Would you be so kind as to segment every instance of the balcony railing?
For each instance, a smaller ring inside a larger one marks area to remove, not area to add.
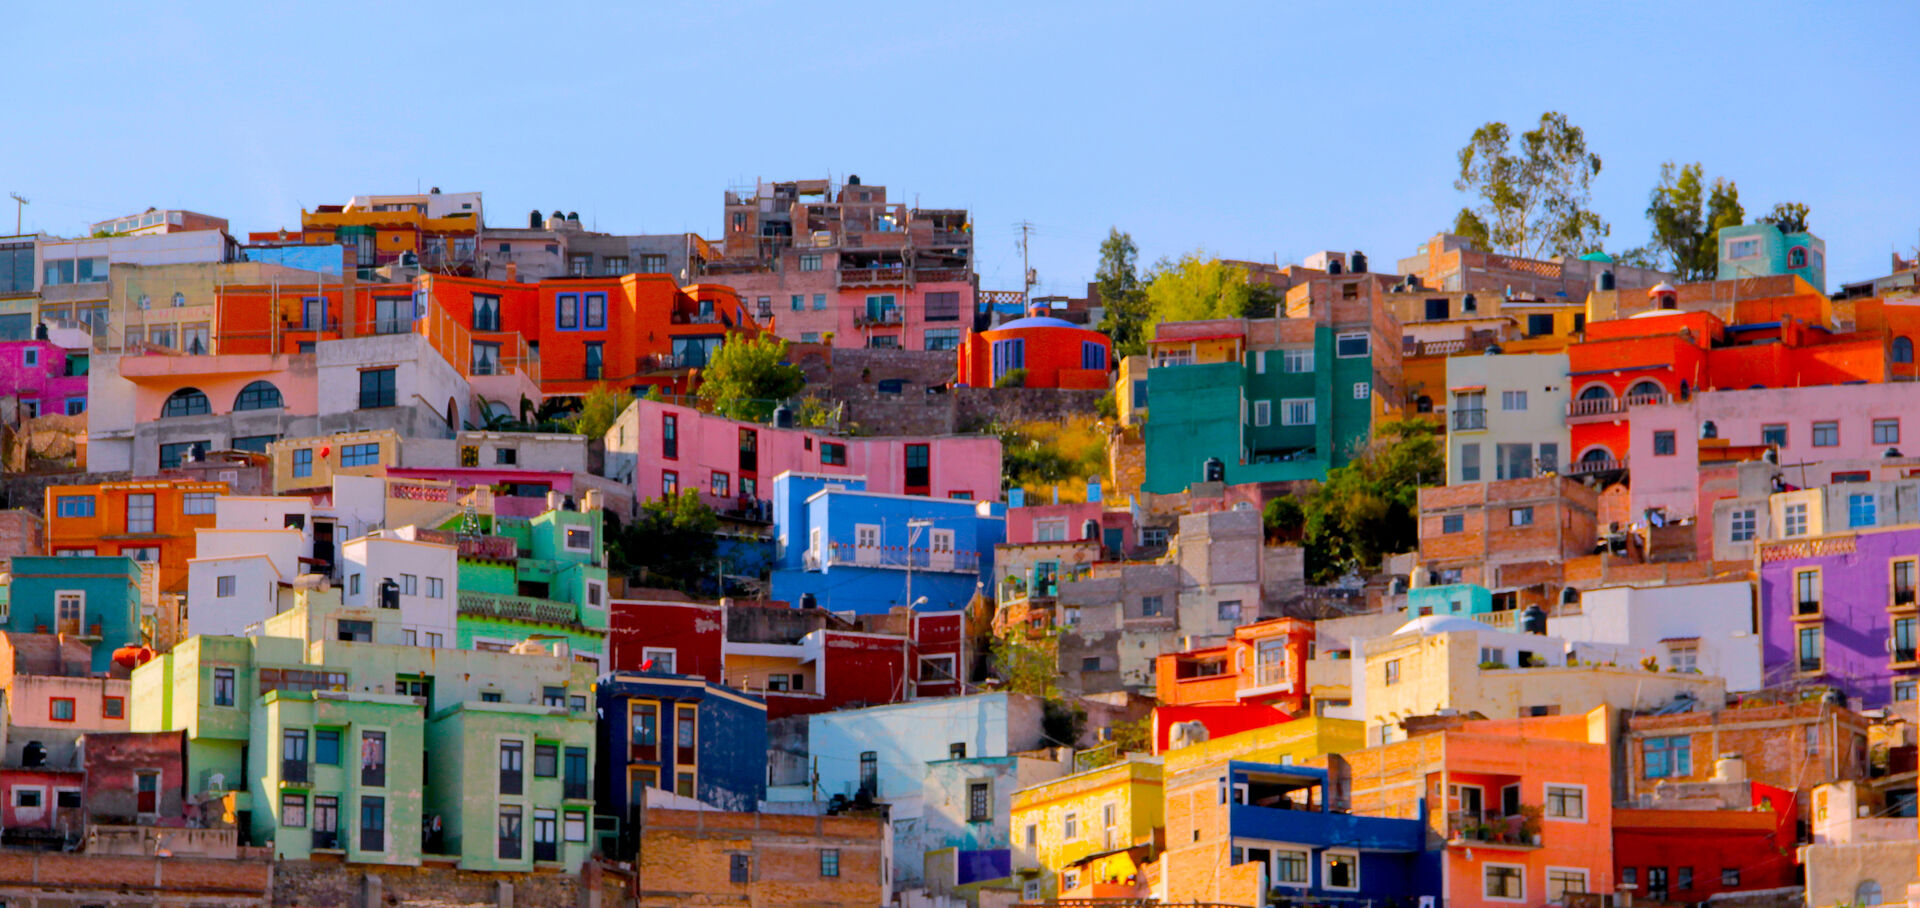
[[[1458,409],[1453,411],[1452,427],[1457,430],[1477,430],[1486,428],[1486,412],[1482,407],[1472,409]]]
[[[1605,458],[1592,460],[1580,460],[1566,465],[1565,472],[1571,476],[1575,476],[1626,469],[1628,464],[1626,459]]]
[[[1823,661],[1818,658],[1803,658],[1798,659],[1798,672],[1807,673],[1820,672],[1823,668]]]
[[[1916,661],[1916,649],[1911,647],[1903,648],[1896,647],[1893,651],[1893,661],[1900,663],[1911,663]]]
[[[1893,590],[1893,605],[1897,607],[1914,605],[1916,601],[1916,591],[1912,588],[1897,588]]]
[[[281,778],[283,782],[301,784],[309,783],[309,763],[304,760],[289,759],[283,759]]]
[[[842,268],[837,271],[837,282],[839,287],[885,285],[905,285],[909,279],[908,269],[896,267],[894,268]]]
[[[339,834],[337,830],[313,830],[312,835],[312,848],[318,850],[337,850],[343,847]]]
[[[458,595],[458,610],[461,615],[526,621],[550,624],[573,625],[578,623],[576,608],[571,605],[538,598],[464,591]]]
[[[943,550],[937,551],[922,547],[911,548],[896,546],[862,546],[835,542],[829,546],[827,564],[872,567],[905,568],[934,571],[977,572],[980,562],[979,553]]]
[[[970,277],[970,272],[963,268],[920,268],[915,270],[915,281],[922,283],[954,283],[967,282]]]
[[[518,557],[517,543],[510,537],[481,534],[466,534],[418,527],[415,532],[417,540],[455,546],[460,558],[480,560],[512,560]]]
[[[1505,816],[1467,811],[1449,813],[1448,818],[1448,840],[1454,843],[1501,846],[1512,848],[1539,848],[1537,839],[1541,834],[1541,822],[1536,812],[1523,810],[1522,813]]]
[[[1254,672],[1254,678],[1255,686],[1262,687],[1279,685],[1288,683],[1292,677],[1290,673],[1288,664],[1284,662],[1270,662],[1257,665]]]
[[[862,327],[895,326],[903,323],[903,311],[899,309],[884,309],[877,313],[867,313],[856,317],[856,327]]]
[[[1799,600],[1796,604],[1796,616],[1812,616],[1821,614],[1821,602],[1817,599],[1811,600]]]
[[[588,784],[583,780],[569,779],[564,782],[563,798],[570,800],[583,800],[591,797]]]
[[[1634,407],[1664,404],[1669,401],[1668,395],[1664,394],[1645,394],[1593,399],[1577,399],[1569,401],[1566,414],[1570,417],[1605,416],[1624,412]]]

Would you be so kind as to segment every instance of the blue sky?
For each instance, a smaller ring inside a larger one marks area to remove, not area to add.
[[[1645,201],[1663,160],[1694,161],[1737,181],[1750,218],[1782,200],[1806,201],[1829,250],[1829,284],[1885,274],[1889,251],[1920,243],[1920,129],[1911,113],[1920,81],[1920,3],[1508,4],[1278,4],[886,3],[512,4],[420,2],[371,6],[201,3],[182,11],[66,3],[16,4],[0,34],[0,57],[15,80],[0,141],[0,190],[27,194],[26,226],[71,236],[93,221],[154,206],[190,208],[231,218],[236,233],[297,225],[299,208],[421,187],[483,191],[492,224],[521,226],[528,208],[575,210],[603,231],[718,233],[722,192],[731,184],[856,173],[912,203],[974,210],[983,288],[1018,288],[1017,221],[1034,222],[1032,258],[1045,292],[1073,292],[1092,276],[1098,243],[1112,224],[1132,232],[1146,260],[1196,249],[1237,258],[1295,261],[1317,249],[1364,249],[1382,270],[1450,221],[1465,199],[1452,188],[1455,152],[1483,121],[1529,123],[1550,108],[1568,113],[1606,163],[1595,185],[1595,205],[1613,225],[1610,249],[1646,240]]]

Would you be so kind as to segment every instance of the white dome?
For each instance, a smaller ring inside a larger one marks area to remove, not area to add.
[[[1452,615],[1436,615],[1423,616],[1409,621],[1395,631],[1394,635],[1417,633],[1425,635],[1458,631],[1482,631],[1491,630],[1489,626],[1473,619]]]

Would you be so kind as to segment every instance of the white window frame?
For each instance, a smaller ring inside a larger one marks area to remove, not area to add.
[[[1257,427],[1268,427],[1271,423],[1271,400],[1254,400],[1253,405],[1253,425]]]
[[[1370,382],[1357,382],[1352,385],[1353,393],[1353,399],[1358,400],[1371,400],[1371,387]]]
[[[1063,517],[1058,519],[1038,520],[1033,523],[1033,537],[1035,542],[1066,542],[1067,522]]]
[[[1543,893],[1548,899],[1547,904],[1554,905],[1564,904],[1564,898],[1560,901],[1553,901],[1551,897],[1552,875],[1557,872],[1573,874],[1579,874],[1582,879],[1582,891],[1591,893],[1592,873],[1586,868],[1549,865],[1544,868],[1544,880],[1547,888]]]
[[[1320,856],[1319,867],[1321,878],[1321,888],[1336,892],[1353,892],[1361,889],[1361,853],[1354,849],[1335,849],[1331,848],[1323,851]],[[1350,857],[1353,863],[1352,886],[1344,887],[1331,885],[1328,872],[1333,858]]]
[[[662,654],[671,662],[672,673],[678,674],[677,648],[671,647],[643,647],[642,656],[642,662],[654,659]]]
[[[1291,349],[1282,351],[1282,372],[1288,374],[1299,374],[1310,373],[1314,371],[1314,359],[1315,351],[1309,347],[1304,349]]]
[[[444,597],[444,582],[443,578],[430,576],[426,578],[426,598],[433,599],[440,599]]]
[[[1527,899],[1527,866],[1523,864],[1487,861],[1481,864],[1482,882],[1482,898],[1488,901],[1507,903],[1525,903]],[[1495,867],[1501,867],[1517,870],[1519,874],[1520,892],[1518,897],[1495,896],[1488,893],[1487,886],[1489,881],[1487,877],[1487,870]]]
[[[1749,542],[1757,538],[1757,508],[1742,508],[1730,511],[1729,524],[1729,542]]]
[[[923,678],[926,674],[926,669],[929,664],[939,664],[944,663],[944,678],[930,681],[918,681],[917,683],[937,684],[951,683],[957,679],[956,666],[957,658],[955,654],[949,653],[924,654],[919,657],[919,671],[915,679]]]
[[[1311,849],[1296,847],[1268,847],[1269,855],[1268,875],[1270,886],[1305,890],[1311,888],[1314,863]],[[1278,879],[1277,872],[1281,853],[1299,854],[1305,867],[1306,879],[1299,881],[1290,881]]]
[[[1315,398],[1287,398],[1281,400],[1281,425],[1286,426],[1311,426],[1317,424],[1316,402]],[[1294,407],[1304,404],[1306,417],[1304,421],[1294,420],[1293,415]]]
[[[1502,390],[1501,395],[1501,411],[1506,412],[1525,412],[1528,408],[1528,396],[1526,390]]]
[[[1725,242],[1724,258],[1729,261],[1740,261],[1759,257],[1763,253],[1762,244],[1759,237],[1748,236],[1729,238]],[[1744,254],[1735,254],[1740,247],[1750,244],[1751,249]]]
[[[855,548],[870,549],[876,549],[880,546],[881,536],[881,527],[877,524],[855,524]]]
[[[233,598],[237,591],[237,575],[218,575],[216,579],[216,598]]]
[[[1068,811],[1063,815],[1062,824],[1062,842],[1072,842],[1078,840],[1079,825],[1077,811]]]
[[[1267,351],[1255,351],[1252,355],[1255,374],[1265,374],[1267,363]]]
[[[1586,824],[1590,813],[1588,809],[1589,799],[1588,786],[1584,784],[1553,782],[1543,782],[1541,802],[1542,818],[1547,821]],[[1577,817],[1554,816],[1547,811],[1550,800],[1548,796],[1553,788],[1579,792],[1582,815]]]
[[[1367,332],[1343,332],[1336,335],[1334,343],[1335,357],[1341,359],[1354,358],[1363,358],[1371,355],[1371,338]],[[1339,353],[1341,341],[1356,338],[1366,341],[1367,349],[1363,352],[1355,354],[1343,354]]]

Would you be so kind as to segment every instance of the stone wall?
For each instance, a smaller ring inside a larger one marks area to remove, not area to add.
[[[580,874],[467,871],[443,864],[416,867],[353,865],[315,861],[284,861],[273,865],[272,904],[276,906],[326,906],[330,908],[374,908],[388,905],[445,908],[476,906],[562,908],[615,908],[631,904],[624,891],[624,880],[593,863],[585,864]]]
[[[43,509],[45,488],[55,485],[82,485],[126,481],[133,475],[125,470],[111,472],[40,474],[8,474],[0,478],[0,508],[15,508],[28,511],[44,519]]]
[[[38,514],[24,509],[0,510],[0,561],[14,556],[25,555],[29,556],[42,554],[44,534],[44,522]]]
[[[279,866],[263,861],[213,860],[181,857],[161,859],[139,856],[115,856],[28,852],[0,852],[0,902],[10,905],[36,905],[54,908],[81,906],[219,905],[237,908],[285,904],[267,897],[275,887]]]

